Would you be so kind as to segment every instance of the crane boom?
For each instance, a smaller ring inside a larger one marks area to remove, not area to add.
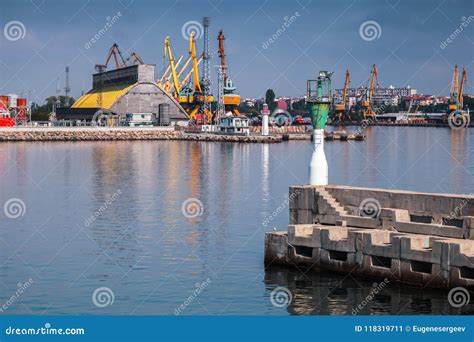
[[[193,69],[191,69],[182,80],[179,85],[181,89],[187,83],[193,73]],[[203,59],[202,56],[198,59],[197,64],[197,66],[199,66]]]
[[[222,30],[219,31],[218,40],[218,54],[220,58],[220,61],[222,73],[224,84],[226,84],[227,78],[227,70],[226,66],[225,55],[224,42],[225,38]]]
[[[170,74],[171,69],[171,65],[169,63],[165,71],[162,75],[160,79],[157,83],[161,86],[164,87],[166,84],[170,79],[171,72]],[[176,67],[181,60],[183,56],[182,57],[181,55],[176,64]]]
[[[464,86],[466,81],[467,75],[466,69],[464,67],[461,78],[461,81],[459,87],[459,91],[458,100],[460,109],[464,108],[463,107],[463,96]]]
[[[119,47],[118,44],[114,43],[109,50],[109,52],[106,61],[104,65],[107,66],[111,58],[113,57],[116,65],[117,70],[118,69],[124,66],[126,66],[127,63],[123,57],[123,56]],[[121,61],[121,64],[120,62],[117,56],[119,56]]]
[[[344,82],[343,95],[342,99],[344,106],[346,103],[347,93],[348,87],[350,80],[350,73],[348,68],[346,71],[345,84]]]
[[[173,76],[173,75],[171,72],[166,79],[165,82],[164,86],[166,91],[170,92],[170,91],[172,87],[172,83],[170,83],[170,81]],[[175,62],[175,66],[174,64],[175,71],[177,70],[182,60],[183,56],[182,56]],[[176,73],[177,78],[179,84],[179,75],[180,74]]]
[[[168,57],[170,62],[171,72],[173,78],[173,82],[175,87],[175,92],[178,97],[179,93],[179,84],[178,79],[176,73],[175,63],[172,54],[170,41],[168,35],[165,39],[164,46],[164,54],[165,58]]]
[[[143,64],[145,64],[140,56],[135,52],[131,52],[130,56],[126,59],[126,65],[124,65],[124,66],[128,65],[131,59],[133,58],[133,59],[130,65]]]
[[[186,62],[180,70],[177,75],[179,80],[179,78],[180,78],[188,66],[191,61],[192,61],[191,57],[188,57],[187,61],[186,59]]]
[[[190,41],[189,47],[189,51],[193,64],[193,88],[194,92],[202,92],[202,89],[199,80],[199,74],[198,70],[196,53],[195,38],[194,40],[195,33],[191,32],[189,41]]]
[[[372,98],[374,86],[374,81],[376,81],[376,86],[379,87],[378,70],[376,66],[376,64],[374,64],[371,73],[371,78],[369,91],[369,95],[368,100],[370,104],[372,102]]]

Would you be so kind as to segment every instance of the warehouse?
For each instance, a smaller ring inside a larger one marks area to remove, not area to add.
[[[93,85],[91,90],[82,96],[75,102],[71,108],[59,108],[57,111],[57,120],[83,120],[90,121],[99,108],[124,118],[126,113],[152,113],[159,124],[169,125],[180,124],[187,124],[187,114],[178,102],[168,93],[155,82],[155,66],[150,64],[140,64],[119,68],[114,70],[97,73],[93,75]]]

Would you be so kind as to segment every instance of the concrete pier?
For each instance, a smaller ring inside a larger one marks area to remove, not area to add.
[[[134,140],[177,140],[198,141],[221,142],[252,143],[277,143],[282,141],[282,136],[267,136],[255,135],[245,136],[229,135],[207,134],[188,134],[182,130],[178,130],[173,127],[13,127],[13,128],[0,128],[0,142],[36,141],[73,141],[77,142],[84,141]]]
[[[290,188],[290,224],[286,231],[267,233],[265,240],[265,264],[303,265],[347,274],[378,278],[429,287],[448,288],[459,286],[474,287],[474,196],[468,195],[440,194],[328,185],[330,186],[295,186]]]

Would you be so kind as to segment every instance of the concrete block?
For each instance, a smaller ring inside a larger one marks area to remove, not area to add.
[[[426,263],[422,263],[412,260],[400,260],[400,280],[406,283],[414,284],[440,288],[447,288],[449,284],[448,280],[449,278],[447,274],[441,269],[441,265],[437,264]]]
[[[451,265],[455,266],[460,267],[474,268],[474,242],[471,240],[458,240],[458,241],[450,243],[450,257]]]
[[[414,234],[427,235],[432,235],[436,236],[454,238],[458,238],[462,239],[464,235],[463,229],[455,227],[442,225],[407,222],[397,222],[393,225],[397,231],[402,232]]]
[[[458,286],[466,288],[474,289],[474,269],[470,268],[453,266],[450,270],[449,277],[449,287],[453,288]]]
[[[326,269],[338,272],[342,272],[346,273],[355,272],[359,268],[359,264],[355,260],[355,253],[335,251],[320,249],[320,266]]]
[[[341,218],[342,219],[346,221],[348,226],[352,227],[369,228],[379,228],[383,225],[381,225],[381,221],[379,219],[375,219],[363,217],[347,215],[342,215]]]
[[[472,216],[465,216],[464,218],[463,227],[464,229],[469,230],[474,229],[474,217]]]
[[[296,209],[290,209],[289,220],[289,224],[298,224],[298,210]]]
[[[272,232],[265,234],[265,258],[264,260],[266,265],[273,264],[287,264],[288,237],[286,232]]]
[[[399,259],[401,255],[401,245],[400,240],[398,237],[402,234],[399,234],[384,230],[366,230],[361,234],[362,240],[362,250],[364,255],[370,255],[379,256],[387,258]]]
[[[439,241],[429,238],[429,236],[404,235],[394,236],[394,240],[399,239],[400,241],[400,255],[402,259],[418,261],[426,263],[441,264],[441,256],[445,254],[443,254],[443,247],[444,241]]]
[[[313,240],[313,225],[288,225],[288,240],[291,245],[305,246],[308,247],[320,247],[320,245],[314,245]]]
[[[350,252],[355,253],[355,234],[349,234],[350,228],[342,227],[325,227],[321,226],[320,228],[321,236],[321,248],[327,250],[331,250],[345,252]]]
[[[299,198],[301,194],[301,187],[299,186],[293,186],[289,187],[289,206],[290,210],[295,209],[299,209]]]
[[[335,225],[336,223],[340,218],[338,215],[317,215],[315,221],[317,221],[319,223],[329,225]]]
[[[311,210],[305,209],[302,209],[298,210],[298,217],[297,222],[294,223],[296,224],[310,224],[314,223],[313,215],[313,211]]]
[[[298,196],[298,209],[301,210],[310,210],[312,211],[314,207],[314,202],[315,196],[314,189],[315,188],[306,186],[294,190],[298,193],[292,196]]]
[[[372,277],[382,278],[386,278],[390,280],[399,281],[401,276],[400,265],[400,259],[391,259],[390,264],[384,265],[385,260],[379,260],[376,256],[364,255],[361,267],[358,271],[361,275]]]

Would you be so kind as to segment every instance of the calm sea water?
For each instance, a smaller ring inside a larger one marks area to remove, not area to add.
[[[269,227],[263,225],[264,220],[285,203],[289,185],[306,183],[311,149],[310,141],[281,143],[273,145],[151,141],[147,142],[15,143],[0,143],[0,205],[14,198],[23,217],[9,218],[4,210],[0,212],[0,305],[8,304],[3,314],[213,314],[273,315],[304,314],[348,314],[370,294],[373,281],[331,274],[276,268],[264,269],[263,248],[264,233],[274,228],[285,229],[288,222],[288,207],[277,214]],[[367,138],[365,142],[326,142],[331,183],[452,193],[474,193],[474,130],[452,131],[442,128],[373,127],[366,130]],[[449,306],[446,291],[426,290],[394,284],[389,284],[359,312],[363,314],[443,314],[474,313],[472,305],[457,310]],[[277,308],[270,302],[270,292],[277,286],[285,286],[291,291],[294,301],[287,307]],[[17,212],[9,212],[10,217],[18,216]]]

